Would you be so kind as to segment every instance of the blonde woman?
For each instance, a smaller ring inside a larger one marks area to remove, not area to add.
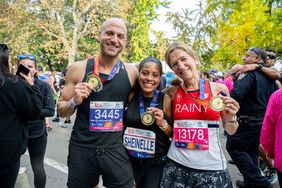
[[[179,78],[183,80],[182,84],[178,86],[169,88],[169,93],[172,98],[172,112],[174,120],[173,128],[174,132],[173,139],[168,154],[168,160],[165,165],[162,178],[161,187],[169,188],[174,187],[232,187],[231,179],[227,170],[226,161],[219,139],[219,122],[221,117],[223,124],[223,128],[230,134],[234,134],[238,126],[236,119],[236,114],[239,108],[238,103],[233,99],[229,97],[229,92],[225,85],[211,82],[200,79],[198,75],[200,62],[199,58],[195,51],[190,47],[182,43],[174,43],[168,49],[166,53],[166,62]]]

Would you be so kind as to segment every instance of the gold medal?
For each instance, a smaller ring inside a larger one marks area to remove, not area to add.
[[[103,86],[101,81],[99,77],[91,74],[91,75],[88,76],[86,81],[90,84],[92,88],[91,89],[95,92],[102,90],[102,86]]]
[[[210,107],[215,111],[219,111],[218,112],[223,110],[225,106],[224,102],[223,101],[220,96],[215,96],[211,99],[210,103]]]
[[[153,114],[147,111],[148,112],[146,112],[142,115],[141,120],[144,125],[149,126],[153,124],[155,120],[155,118]]]

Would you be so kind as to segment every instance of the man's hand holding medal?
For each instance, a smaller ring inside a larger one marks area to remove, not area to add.
[[[88,98],[92,91],[92,87],[91,84],[90,84],[86,82],[81,82],[83,83],[79,83],[75,85],[74,92],[73,101],[75,104],[76,105],[80,105],[84,99]]]
[[[102,90],[103,86],[103,85],[99,77],[93,74],[92,74],[87,77],[87,81],[85,81],[91,85],[91,90],[95,92],[98,92]]]

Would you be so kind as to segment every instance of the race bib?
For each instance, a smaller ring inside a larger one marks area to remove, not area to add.
[[[89,126],[89,130],[92,131],[101,132],[105,132],[122,131],[123,127],[123,102],[113,102],[95,101],[91,101],[90,104],[90,118],[89,122],[90,122]]]
[[[179,148],[193,150],[207,150],[209,149],[208,130],[208,125],[206,121],[194,120],[178,120],[174,122],[174,138],[175,146]]]
[[[151,131],[127,127],[129,128],[126,128],[123,138],[123,143],[129,154],[134,157],[141,158],[153,158],[155,154],[155,145],[156,135],[155,133]]]

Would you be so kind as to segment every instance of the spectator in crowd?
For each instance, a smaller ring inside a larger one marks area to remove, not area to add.
[[[49,84],[49,78],[43,73],[44,71],[43,67],[40,65],[37,66],[36,76],[38,79]],[[51,130],[52,128],[52,127],[49,122],[49,118],[47,117],[45,117],[45,125],[47,129],[47,130]]]
[[[63,89],[65,85],[65,78],[67,71],[67,69],[66,69],[62,71],[62,76],[59,81],[59,92],[60,92],[59,96],[61,96]],[[64,123],[60,125],[61,127],[66,128],[71,124],[71,120],[70,117],[66,117]],[[59,118],[58,111],[57,113],[57,118]]]
[[[244,181],[237,180],[235,184],[239,187],[271,187],[271,184],[266,177],[262,175],[258,165],[258,156],[259,140],[262,123],[269,97],[277,89],[274,80],[268,78],[259,70],[253,70],[239,75],[234,84],[234,86],[231,92],[231,97],[235,99],[240,104],[240,108],[238,113],[239,123],[239,127],[236,133],[227,137],[227,142],[226,146],[228,153],[240,171],[244,178]],[[257,66],[266,59],[266,54],[264,50],[258,47],[254,48],[250,48],[247,52],[244,60],[246,65],[251,65],[255,64]]]
[[[0,188],[14,188],[20,165],[20,156],[25,152],[28,136],[27,125],[27,121],[34,120],[39,117],[42,106],[42,97],[38,88],[33,82],[30,75],[26,75],[22,73],[18,74],[22,77],[20,77],[13,75],[9,72],[9,54],[7,45],[3,44],[0,44],[0,119]]]
[[[230,93],[233,88],[234,83],[234,79],[230,71],[226,71],[225,74],[226,76],[224,80],[224,84],[228,89],[228,90]]]
[[[52,90],[49,84],[45,82],[40,80],[36,75],[36,70],[37,72],[36,66],[37,62],[35,56],[30,54],[18,54],[19,64],[25,65],[29,69],[31,78],[32,78],[34,85],[38,87],[42,96],[42,107],[40,115],[37,119],[32,121],[28,121],[28,139],[27,146],[29,154],[31,164],[34,175],[34,188],[45,188],[46,182],[46,175],[44,167],[44,159],[47,143],[47,134],[45,122],[45,117],[53,117],[55,110],[55,103],[53,97]]]
[[[40,64],[39,66],[38,64],[37,69],[36,75],[39,80],[49,83],[49,79],[45,74],[44,76],[43,69],[43,68]]]
[[[209,73],[206,71],[205,71],[201,74],[203,75],[203,79],[208,80],[206,81],[211,81]]]
[[[274,158],[274,165],[277,171],[279,183],[281,187],[282,185],[282,146],[281,148],[282,142],[282,89],[278,89],[280,90],[275,91],[271,96],[268,103],[267,108],[264,119],[263,124],[261,131],[260,140],[262,146],[266,154],[267,157],[271,162]]]
[[[274,67],[274,66],[276,62],[276,51],[270,48],[268,48],[266,49],[267,57],[265,64],[266,67],[269,67],[276,70]],[[281,82],[278,80],[281,80],[281,75],[282,73],[280,73],[280,78],[276,80],[276,83],[279,88],[281,88],[282,86]]]

